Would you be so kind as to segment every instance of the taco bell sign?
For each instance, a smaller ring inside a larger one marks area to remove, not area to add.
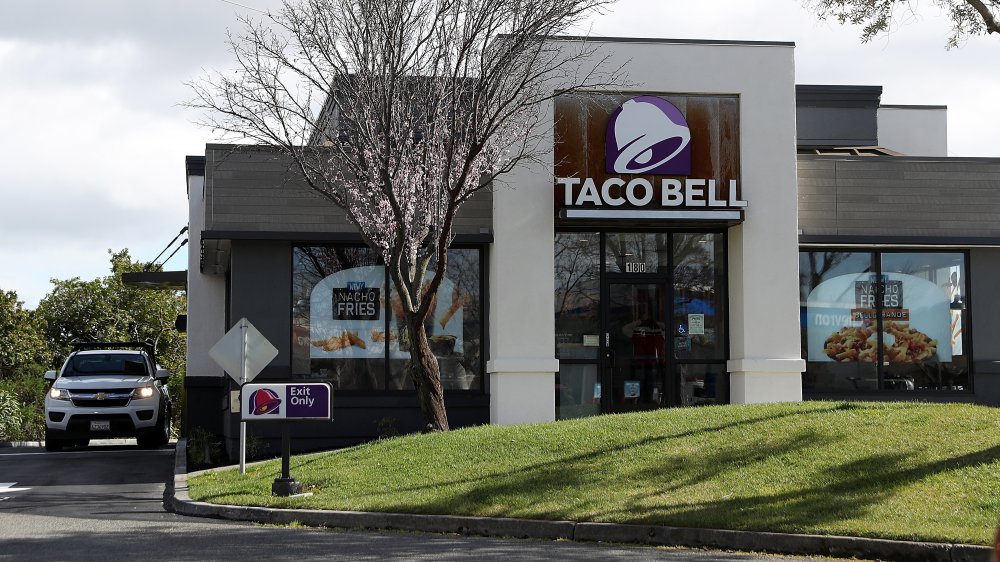
[[[328,383],[291,383],[289,384],[245,384],[242,389],[242,421],[250,421],[321,420],[319,419],[331,419],[332,393]]]
[[[740,194],[740,152],[739,97],[734,95],[669,94],[659,95],[641,95],[608,103],[580,95],[559,96],[555,102],[555,211],[560,219],[632,219],[647,220],[670,219],[723,221],[729,224],[742,221],[747,204]],[[603,143],[592,142],[603,136]]]
[[[648,174],[685,176],[691,173],[690,131],[685,118],[678,108],[664,99],[653,96],[640,96],[624,102],[611,116],[607,132],[605,149],[607,172],[623,174]]]

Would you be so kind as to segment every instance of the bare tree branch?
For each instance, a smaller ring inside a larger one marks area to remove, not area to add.
[[[620,69],[603,69],[589,43],[553,40],[587,16],[615,0],[289,0],[265,23],[245,19],[242,33],[228,38],[236,71],[213,73],[191,85],[195,99],[187,105],[207,111],[203,123],[235,141],[269,145],[291,158],[306,184],[343,209],[368,245],[381,254],[406,317],[412,353],[411,373],[428,423],[432,429],[447,429],[437,363],[429,349],[424,324],[446,273],[455,220],[462,204],[520,163],[538,160],[550,147],[539,145],[548,128],[541,105],[560,93],[612,86]]]

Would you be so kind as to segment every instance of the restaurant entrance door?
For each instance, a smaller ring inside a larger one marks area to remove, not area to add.
[[[647,280],[627,280],[608,275],[606,309],[603,316],[605,320],[605,361],[602,384],[610,391],[602,399],[602,411],[615,412],[651,409],[676,404],[676,381],[667,357],[667,336],[669,328],[666,282]]]
[[[661,407],[718,404],[728,402],[726,315],[726,238],[724,232],[631,232],[572,231],[555,234],[555,345],[559,368],[556,378],[556,419],[565,419],[606,413],[652,409]]]

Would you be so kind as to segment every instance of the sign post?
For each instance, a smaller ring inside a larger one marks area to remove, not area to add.
[[[332,391],[329,383],[287,383],[265,384],[245,384],[241,406],[243,424],[247,421],[282,421],[282,462],[281,475],[272,483],[272,494],[276,496],[289,496],[301,493],[301,485],[290,474],[290,421],[323,420],[331,420],[332,400]]]
[[[241,387],[241,393],[244,386],[255,378],[277,355],[278,351],[244,316],[208,353]],[[241,420],[240,429],[240,444],[239,457],[241,474],[245,474],[246,432],[246,422]]]

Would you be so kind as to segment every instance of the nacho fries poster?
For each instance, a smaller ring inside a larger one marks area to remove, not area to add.
[[[806,323],[809,361],[828,362],[873,362],[877,360],[878,341],[877,320],[881,317],[883,328],[884,361],[893,362],[952,361],[951,316],[948,296],[942,288],[922,278],[898,273],[886,273],[879,277],[870,273],[840,275],[823,282],[810,292],[807,302]]]
[[[340,358],[361,359],[365,358],[384,359],[387,342],[391,359],[407,359],[410,355],[405,341],[401,343],[405,324],[402,307],[397,298],[393,298],[385,285],[385,268],[381,266],[363,266],[342,270],[326,277],[313,287],[310,299],[310,317],[309,346],[311,359]],[[432,324],[428,331],[429,336],[454,336],[457,349],[461,349],[463,326],[462,301],[453,302],[454,286],[450,280],[443,279],[438,294],[449,298],[435,298]],[[390,314],[390,332],[386,333],[385,314]],[[427,271],[424,282],[434,276],[433,271]]]

